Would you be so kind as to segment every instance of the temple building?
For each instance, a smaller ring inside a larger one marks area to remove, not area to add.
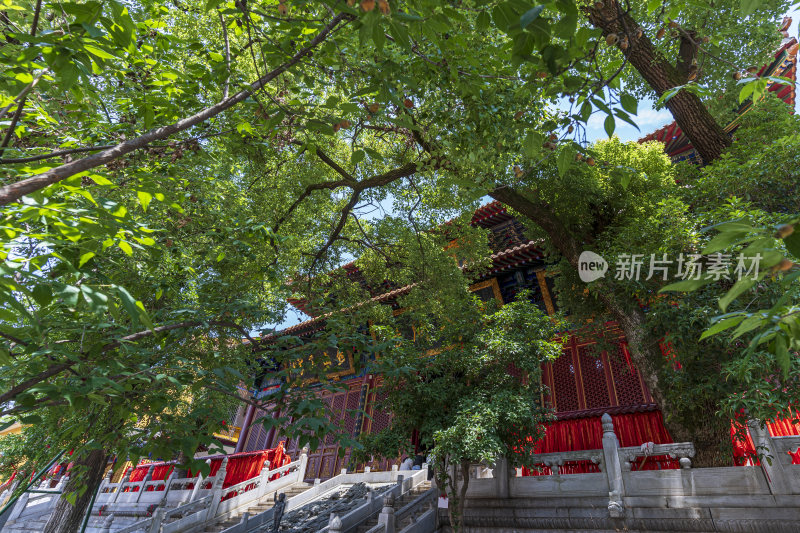
[[[593,350],[598,341],[573,332],[565,343],[561,357],[543,365],[542,379],[549,393],[542,400],[554,409],[557,420],[548,426],[545,438],[538,444],[541,453],[602,448],[601,416],[606,412],[612,416],[621,446],[637,446],[647,442],[668,443],[673,441],[664,426],[661,413],[631,360],[623,334],[613,322],[605,325],[604,344],[610,350]],[[522,223],[513,217],[501,203],[494,201],[474,211],[471,224],[489,230],[492,267],[469,287],[483,300],[495,299],[502,304],[513,301],[521,289],[529,290],[540,309],[551,316],[558,311],[558,303],[553,293],[553,275],[540,248],[526,237]],[[391,424],[391,415],[375,409],[381,376],[370,373],[368,368],[357,371],[350,356],[339,362],[330,377],[339,381],[345,391],[334,393],[319,392],[330,408],[331,415],[353,438],[362,433],[377,433]],[[280,416],[251,407],[241,407],[235,418],[242,429],[236,436],[236,452],[273,448],[286,439],[275,429],[268,431],[253,421],[265,416]],[[317,449],[310,452],[306,480],[330,478],[349,463],[349,448],[341,455],[338,440],[331,434]],[[666,153],[675,161],[700,162],[697,153],[679,127],[674,122],[642,138],[640,142],[656,140],[664,143]],[[776,53],[774,61],[760,69],[758,76],[780,76],[795,80],[797,39],[785,37]],[[324,328],[324,318],[317,316],[302,300],[291,303],[314,318],[281,331],[286,335],[309,336]],[[768,89],[793,107],[795,100],[795,86],[769,81]],[[800,425],[786,421],[768,425],[773,435],[800,434]],[[677,462],[666,457],[652,457],[641,469],[677,468]],[[396,299],[407,287],[378,294],[375,300],[397,307]],[[596,465],[585,462],[560,468],[562,473],[596,471]],[[271,386],[258,381],[253,396],[267,402]],[[726,126],[726,132],[735,132],[740,117],[752,106],[749,102],[740,106],[736,119]],[[741,444],[734,453],[741,464],[752,446],[752,442]],[[341,267],[353,281],[360,278],[358,267],[352,263]],[[292,458],[298,454],[297,442],[288,442],[285,449]],[[389,461],[385,458],[368,465],[375,469],[386,469]],[[785,33],[790,23],[789,19],[780,30]]]

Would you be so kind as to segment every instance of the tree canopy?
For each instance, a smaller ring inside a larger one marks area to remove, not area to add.
[[[686,297],[677,309],[702,305],[692,325],[659,307],[658,284],[637,286],[608,279],[585,287],[574,283],[578,252],[589,245],[607,253],[635,243],[651,253],[699,250],[705,243],[700,228],[744,215],[765,226],[797,211],[791,120],[774,106],[764,116],[773,129],[742,126],[733,141],[722,129],[742,96],[760,100],[767,80],[753,77],[752,69],[772,59],[785,2],[675,0],[640,3],[556,1],[534,4],[519,0],[493,2],[275,1],[61,2],[6,0],[1,8],[0,93],[2,188],[0,311],[0,416],[53,428],[54,446],[96,446],[119,454],[165,453],[177,440],[188,456],[218,423],[218,398],[238,399],[253,370],[247,363],[260,357],[297,358],[303,349],[269,335],[281,320],[288,297],[303,297],[323,314],[358,304],[374,294],[327,274],[356,257],[370,283],[416,284],[406,303],[459,300],[464,281],[444,246],[457,239],[463,260],[478,272],[488,256],[481,232],[468,226],[468,213],[488,195],[515,209],[560,265],[560,297],[574,309],[592,310],[618,321],[630,341],[632,354],[677,440],[693,438],[678,382],[690,373],[672,373],[654,342],[670,331],[691,346],[709,324],[719,285]],[[585,142],[586,122],[599,113],[610,137],[619,121],[634,123],[642,96],[657,97],[673,114],[708,166],[696,171],[675,167],[653,146]],[[291,411],[299,415],[292,430],[310,440],[328,432],[322,404],[299,402],[308,379],[298,379],[286,365],[277,365],[274,376]],[[346,346],[357,319],[334,321],[313,341],[334,350]],[[766,376],[776,370],[771,355],[750,356],[732,349],[731,377],[756,363]],[[102,429],[79,431],[86,412],[118,429],[113,440]],[[729,413],[727,390],[693,413]],[[721,362],[687,346],[698,362],[718,368]],[[323,377],[324,369],[310,365],[308,372]],[[640,302],[654,303],[647,317]],[[781,354],[783,373],[793,371]],[[758,144],[781,133],[781,141]],[[362,313],[384,313],[368,305]]]

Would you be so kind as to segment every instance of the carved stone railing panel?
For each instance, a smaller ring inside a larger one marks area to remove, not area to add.
[[[627,471],[631,470],[631,463],[640,457],[655,456],[661,456],[666,455],[673,459],[679,459],[680,466],[685,469],[691,467],[691,460],[695,455],[695,448],[693,443],[686,442],[684,443],[656,444],[649,448],[637,447],[627,447],[619,449],[620,460],[622,461],[622,468]]]

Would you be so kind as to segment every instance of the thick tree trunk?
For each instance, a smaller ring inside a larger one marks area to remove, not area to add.
[[[89,511],[88,507],[94,493],[99,488],[107,461],[107,456],[103,450],[91,450],[82,454],[77,460],[73,468],[73,473],[67,483],[62,496],[58,501],[55,510],[44,528],[44,533],[75,533],[80,529],[84,515]],[[75,505],[70,504],[63,496],[71,492],[75,492],[79,494],[75,501]],[[82,494],[78,490],[83,486],[87,487]]]
[[[628,47],[622,53],[659,97],[672,88],[687,83],[687,73],[682,73],[668,61],[657,51],[648,37],[643,33],[637,37],[640,26],[621,8],[617,0],[604,0],[587,9],[589,21],[596,27],[602,30],[604,37],[614,32],[621,38],[627,35]],[[666,106],[701,157],[706,164],[719,157],[723,150],[731,144],[731,140],[697,96],[682,90],[667,101]]]
[[[654,400],[661,410],[665,425],[675,442],[693,441],[699,453],[694,462],[698,466],[709,466],[724,463],[724,456],[720,453],[729,438],[727,430],[712,422],[716,409],[709,409],[709,424],[696,424],[707,429],[699,433],[691,430],[682,423],[665,396],[659,377],[658,368],[664,358],[656,339],[652,339],[645,326],[645,315],[636,299],[619,293],[602,280],[594,281],[592,287],[611,316],[616,320],[626,337],[631,357]],[[530,200],[512,188],[504,187],[491,191],[490,196],[513,208],[545,231],[553,244],[570,265],[577,269],[581,247],[567,228],[547,205]]]

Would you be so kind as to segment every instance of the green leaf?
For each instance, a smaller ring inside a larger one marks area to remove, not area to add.
[[[144,191],[137,191],[137,197],[143,209],[143,211],[147,211],[149,205],[153,197],[151,193]]]
[[[609,114],[606,118],[604,122],[604,127],[605,131],[610,138],[613,134],[615,129],[615,120],[614,116]]]
[[[566,174],[573,161],[575,157],[575,153],[574,149],[570,146],[564,146],[560,151],[557,157],[557,165],[559,176],[562,177]]]
[[[522,29],[526,29],[535,19],[537,19],[544,9],[545,5],[537,5],[524,13],[520,18],[519,24]]]
[[[89,52],[94,55],[103,59],[113,59],[116,57],[111,54],[101,49],[91,45],[85,45],[84,48]]]
[[[714,280],[710,278],[702,278],[698,279],[684,280],[667,285],[659,290],[659,293],[668,291],[685,292],[690,292],[710,283]]]
[[[788,251],[796,258],[800,259],[800,224],[798,224],[794,232],[789,236],[784,238],[783,241]]]
[[[491,22],[488,12],[484,10],[480,12],[480,13],[476,19],[476,29],[479,31],[485,31],[488,29]]]
[[[79,263],[78,268],[82,267],[84,265],[95,256],[95,253],[90,251],[85,253],[81,255],[79,259]]]
[[[94,174],[92,174],[88,177],[97,184],[102,186],[115,185],[111,181],[104,177],[100,175]]]
[[[540,154],[543,143],[543,135],[537,132],[531,131],[526,136],[523,142],[523,154],[527,157],[534,158]]]
[[[778,334],[775,339],[775,353],[776,359],[783,373],[784,380],[786,377],[787,379],[790,366],[790,355],[786,338],[782,334]]]
[[[729,304],[739,296],[754,286],[758,282],[750,277],[749,277],[738,280],[724,296],[719,299],[719,305],[722,311],[726,311]]]
[[[739,97],[739,102],[740,104],[752,96],[754,91],[756,87],[756,79],[754,78],[753,80],[743,85],[742,89],[740,90]]]
[[[746,315],[739,315],[722,320],[714,324],[701,335],[700,340],[704,339],[725,330],[735,326],[740,323],[744,319]]]
[[[740,13],[742,17],[746,17],[753,13],[758,7],[762,4],[763,0],[740,0]]]
[[[362,150],[356,150],[352,153],[351,158],[351,164],[356,165],[362,161],[363,161],[366,156],[366,153]]]
[[[627,94],[622,94],[620,98],[622,107],[624,110],[631,114],[636,115],[638,110],[638,102],[636,98],[631,95]]]
[[[127,255],[132,257],[133,252],[132,248],[128,242],[126,241],[122,240],[118,243],[118,247]]]
[[[705,254],[709,254],[730,248],[735,243],[736,243],[747,234],[744,232],[731,231],[729,232],[724,232],[717,235],[704,247],[702,253]]]
[[[53,297],[51,288],[48,285],[40,284],[35,286],[31,292],[31,295],[38,304],[43,307],[46,306],[51,302]]]
[[[220,252],[217,257],[215,261],[220,262],[225,258],[226,254],[224,252]]]
[[[398,44],[402,46],[403,48],[410,49],[412,44],[407,31],[406,26],[395,21],[390,19],[389,26],[389,31],[392,36]]]
[[[746,333],[747,333],[757,328],[762,324],[762,318],[759,314],[750,316],[741,323],[734,332],[732,338],[735,339]]]

